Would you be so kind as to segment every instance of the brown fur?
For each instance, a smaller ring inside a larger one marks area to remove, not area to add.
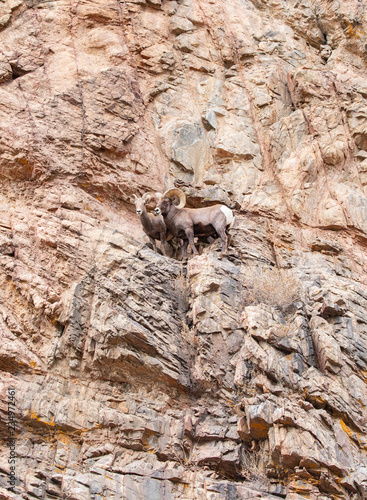
[[[156,240],[160,240],[161,244],[161,249],[164,255],[166,255],[164,244],[167,239],[167,228],[165,224],[162,216],[158,216],[147,213],[145,205],[150,201],[151,197],[149,194],[145,193],[143,197],[139,198],[134,194],[134,202],[136,207],[136,211],[137,215],[139,215],[142,226],[145,233],[149,238],[153,246],[154,251],[157,253],[157,249]]]
[[[194,255],[198,253],[194,244],[194,236],[201,236],[218,235],[222,240],[222,250],[221,255],[225,254],[228,248],[228,236],[226,231],[228,224],[227,219],[221,208],[224,205],[216,205],[208,207],[195,209],[185,208],[178,208],[173,202],[172,198],[163,195],[159,201],[158,205],[154,212],[162,215],[165,223],[169,231],[176,237],[184,239],[184,259],[187,255],[187,245],[189,245]]]

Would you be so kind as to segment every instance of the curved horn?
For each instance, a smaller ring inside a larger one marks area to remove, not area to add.
[[[146,204],[147,203],[150,201],[151,197],[152,196],[148,193],[144,193],[143,197],[142,195],[142,198]]]
[[[176,207],[180,209],[185,207],[186,201],[186,195],[181,190],[176,188],[173,188],[168,190],[162,195],[170,198],[176,195],[179,199],[179,205]]]
[[[134,192],[133,196],[135,200],[138,199],[138,198]]]

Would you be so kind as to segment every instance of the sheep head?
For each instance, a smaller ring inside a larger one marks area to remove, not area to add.
[[[141,215],[143,213],[145,205],[147,202],[148,204],[151,199],[151,195],[147,193],[144,193],[144,194],[141,198],[137,197],[134,193],[134,202],[136,207],[136,211],[137,215]]]
[[[173,204],[173,198],[176,197],[179,199],[179,203],[177,206],[178,210],[184,208],[186,201],[186,197],[184,193],[179,189],[173,188],[166,191],[162,194],[156,193],[157,208],[156,206],[155,213],[158,215],[167,215],[170,209]]]

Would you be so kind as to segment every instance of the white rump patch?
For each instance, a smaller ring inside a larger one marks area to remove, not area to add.
[[[221,210],[224,214],[226,218],[227,224],[227,226],[232,227],[232,226],[234,222],[234,216],[232,210],[226,206],[222,205],[224,206],[221,206]]]

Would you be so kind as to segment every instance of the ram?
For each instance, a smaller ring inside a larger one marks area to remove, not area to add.
[[[158,192],[156,196],[157,206],[154,211],[158,215],[162,215],[167,228],[175,237],[180,238],[184,240],[183,252],[186,259],[187,255],[187,245],[189,245],[194,255],[198,253],[194,243],[194,236],[206,236],[218,234],[222,241],[222,247],[221,256],[225,255],[228,248],[228,244],[229,240],[227,230],[234,224],[234,216],[232,210],[224,205],[215,205],[203,208],[192,209],[190,208],[184,208],[186,203],[186,195],[179,189],[169,189],[161,196]],[[174,196],[179,199],[179,204],[176,206],[173,201]]]

